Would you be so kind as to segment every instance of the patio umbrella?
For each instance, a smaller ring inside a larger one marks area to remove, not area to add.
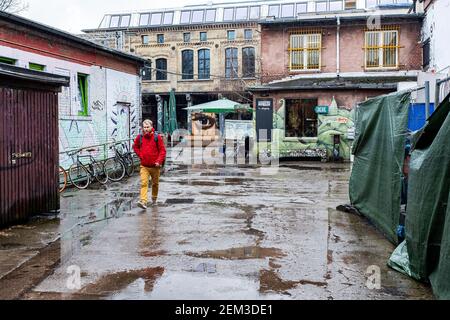
[[[167,104],[167,101],[164,101],[164,114],[163,129],[163,133],[166,134],[169,132],[169,112]]]
[[[228,113],[233,113],[243,111],[251,111],[252,107],[247,104],[241,104],[237,102],[229,100],[224,98],[206,103],[193,106],[188,108],[183,109],[194,112],[219,113],[217,114]]]
[[[172,134],[173,134],[174,131],[178,129],[177,119],[176,110],[176,99],[174,90],[173,89],[170,93],[169,102],[169,133]]]

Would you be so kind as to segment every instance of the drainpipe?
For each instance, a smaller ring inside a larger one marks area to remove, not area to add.
[[[340,29],[341,21],[340,23],[340,18],[338,15],[337,20],[337,32],[336,37],[337,35],[336,54],[337,70],[336,72],[338,77],[339,77],[340,71]]]

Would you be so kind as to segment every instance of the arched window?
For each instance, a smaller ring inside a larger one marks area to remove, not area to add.
[[[161,59],[156,59],[156,80],[167,80],[167,60],[163,58],[159,58]]]
[[[227,48],[225,51],[225,77],[228,78],[237,78],[238,76],[238,49],[236,48]]]
[[[202,49],[198,51],[198,79],[210,79],[210,50],[208,49]]]
[[[182,52],[182,79],[193,79],[193,50],[185,50],[183,51]]]
[[[243,62],[243,75],[244,79],[246,77],[250,78],[255,77],[255,48],[251,47],[246,47],[248,48],[243,48],[243,54],[242,58]]]

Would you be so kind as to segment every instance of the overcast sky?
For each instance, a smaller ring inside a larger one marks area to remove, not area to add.
[[[21,14],[22,16],[53,27],[73,33],[81,33],[81,29],[97,28],[101,22],[102,18],[105,13],[110,13],[126,11],[133,11],[158,8],[170,8],[193,4],[205,4],[209,2],[217,3],[232,2],[236,2],[236,0],[163,0],[69,0],[23,0],[23,2],[29,4],[29,9]]]

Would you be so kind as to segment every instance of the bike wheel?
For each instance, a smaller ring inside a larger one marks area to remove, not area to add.
[[[108,176],[106,172],[104,164],[101,162],[97,162],[93,164],[95,171],[95,178],[98,182],[102,184],[106,184],[108,181]]]
[[[131,154],[129,152],[125,157],[126,171],[127,176],[131,177],[134,172],[135,169],[134,164],[133,158]]]
[[[61,193],[66,189],[67,185],[67,173],[63,167],[59,166],[59,192]]]
[[[80,165],[73,164],[69,169],[68,173],[71,181],[73,185],[79,189],[86,189],[90,183],[90,180],[88,171],[82,166],[78,166]]]
[[[111,158],[106,161],[104,165],[106,173],[108,177],[111,181],[117,182],[121,180],[122,180],[125,175],[125,170],[126,172],[125,166],[122,162],[115,159],[116,158]]]

